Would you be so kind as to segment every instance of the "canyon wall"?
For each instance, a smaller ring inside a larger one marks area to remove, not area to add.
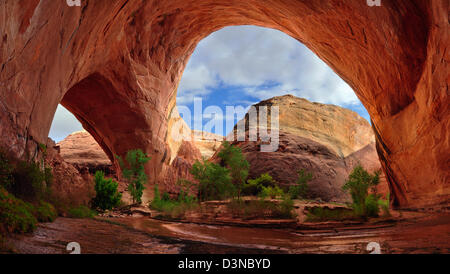
[[[376,150],[374,134],[369,122],[351,110],[333,105],[310,102],[308,100],[290,95],[286,95],[268,99],[254,105],[256,111],[261,112],[263,107],[267,107],[268,118],[271,117],[272,108],[279,107],[279,120],[278,124],[279,136],[277,149],[273,152],[261,152],[261,145],[266,143],[260,139],[253,141],[235,141],[231,143],[240,147],[250,165],[249,178],[254,179],[265,173],[271,175],[278,184],[286,188],[290,185],[294,185],[298,177],[298,171],[302,170],[313,175],[312,180],[308,183],[309,189],[309,198],[315,199],[319,198],[324,201],[331,202],[350,202],[350,196],[341,189],[355,165],[360,164],[370,172],[381,171],[381,167]],[[266,125],[260,123],[256,125],[249,124],[249,113],[238,124],[245,123],[247,137],[251,131],[256,132],[261,128],[272,131],[270,119]],[[380,181],[380,194],[388,193],[386,181],[383,177]],[[217,154],[211,160],[219,162]],[[231,134],[236,136],[237,126]]]
[[[161,183],[169,171],[173,154],[168,144],[168,121],[175,102],[177,86],[185,66],[197,43],[212,32],[231,25],[255,25],[273,28],[285,32],[306,45],[328,64],[353,88],[371,116],[377,144],[377,150],[396,205],[404,207],[420,207],[450,202],[450,161],[448,69],[449,51],[449,25],[448,16],[449,2],[440,0],[382,1],[381,7],[369,7],[365,1],[341,0],[308,1],[304,0],[217,0],[195,1],[82,0],[81,7],[69,7],[64,0],[4,0],[0,5],[0,144],[18,157],[34,159],[39,155],[39,144],[45,143],[56,108],[60,102],[80,120],[84,127],[96,140],[117,168],[114,155],[123,155],[130,149],[141,148],[153,158],[146,167],[152,182]]]

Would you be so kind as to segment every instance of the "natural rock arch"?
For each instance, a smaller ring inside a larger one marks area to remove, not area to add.
[[[151,181],[161,181],[164,173],[169,172],[168,160],[171,152],[167,145],[168,119],[175,103],[176,88],[184,68],[197,43],[212,32],[229,25],[256,25],[278,29],[301,41],[332,67],[353,88],[371,116],[376,134],[379,155],[395,198],[395,204],[406,207],[431,205],[449,201],[449,152],[448,66],[449,42],[448,1],[434,0],[382,0],[382,7],[369,7],[365,0],[269,0],[265,1],[245,0],[216,0],[202,1],[188,0],[144,1],[132,0],[102,1],[82,0],[82,7],[69,7],[65,1],[43,0],[18,1],[9,0],[0,2],[0,114],[0,144],[8,148],[18,156],[36,155],[38,144],[47,138],[54,113],[59,102],[71,110],[111,157],[139,146],[153,157],[148,167],[152,175]]]

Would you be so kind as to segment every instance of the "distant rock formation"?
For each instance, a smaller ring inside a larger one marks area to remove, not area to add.
[[[381,170],[370,124],[353,111],[338,106],[313,103],[307,100],[289,95],[268,99],[254,106],[279,106],[279,126],[280,134],[279,147],[276,152],[260,152],[261,141],[252,142],[248,141],[232,143],[241,148],[251,166],[250,173],[250,178],[254,178],[263,173],[269,173],[279,184],[287,186],[296,182],[298,170],[302,169],[313,173],[314,177],[310,184],[310,194],[312,198],[319,198],[325,201],[343,202],[349,200],[349,196],[340,189],[354,167],[360,162],[370,172]],[[194,162],[203,158],[217,160],[217,156],[213,156],[219,149],[224,137],[214,134],[189,129],[188,125],[183,121],[175,106],[168,124],[171,131],[169,138],[169,146],[171,150],[170,166],[165,167],[163,180],[159,183],[165,191],[176,192],[178,188],[176,183],[179,178],[193,179],[189,172]],[[85,131],[73,133],[59,143],[61,154],[65,161],[72,164],[80,171],[92,173],[96,170],[112,170],[112,165],[108,157],[90,134]],[[389,191],[383,175],[379,189],[382,194]],[[247,115],[243,122],[249,121]]]
[[[355,166],[359,163],[371,172],[382,169],[376,151],[373,132],[369,123],[353,111],[336,106],[309,102],[305,99],[295,97],[291,95],[270,98],[255,105],[256,106],[279,106],[279,148],[274,152],[261,152],[261,140],[256,141],[232,142],[241,148],[250,164],[250,178],[254,178],[263,173],[268,173],[281,185],[289,185],[294,184],[298,176],[296,171],[303,169],[313,173],[313,179],[310,183],[310,198],[319,198],[325,201],[331,201],[340,202],[349,201],[349,196],[341,190],[342,186]],[[387,192],[387,184],[383,177],[380,184],[380,191]],[[247,138],[249,133],[248,122],[249,117],[247,114],[243,121],[247,124],[246,130]],[[213,160],[217,161],[217,155]]]
[[[114,174],[115,172],[113,167],[111,161],[92,136],[86,131],[82,130],[71,134],[57,144],[60,148],[60,153],[66,162],[71,164],[83,173],[95,173],[95,171],[100,170],[104,171],[107,175]]]

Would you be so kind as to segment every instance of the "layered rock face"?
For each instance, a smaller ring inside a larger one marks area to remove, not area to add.
[[[193,130],[193,134],[194,142],[195,146],[198,148],[201,154],[202,158],[207,159],[209,159],[217,152],[221,145],[225,137],[223,136],[207,132],[197,131],[198,130]]]
[[[297,172],[302,169],[313,174],[313,180],[309,183],[310,193],[310,198],[319,198],[325,201],[340,202],[348,202],[350,197],[342,191],[342,187],[349,174],[358,163],[371,172],[380,171],[381,167],[375,147],[374,136],[370,124],[356,113],[347,109],[336,106],[309,102],[305,99],[295,97],[291,95],[270,98],[255,105],[256,110],[261,111],[261,107],[267,107],[270,115],[272,107],[279,107],[279,141],[277,150],[273,152],[261,152],[261,145],[265,143],[260,140],[240,142],[235,140],[233,144],[240,147],[250,164],[250,178],[255,178],[264,173],[268,173],[281,185],[288,186],[294,184],[298,176]],[[248,122],[249,114],[239,123],[245,123],[247,138],[252,129]],[[381,180],[380,185],[381,192],[386,192],[387,184],[385,180]],[[270,120],[267,125],[259,124],[257,128],[270,129]],[[342,155],[345,150],[347,157]]]
[[[76,167],[79,171],[87,173],[93,174],[98,170],[102,170],[108,175],[114,174],[113,165],[105,153],[90,134],[85,131],[79,131],[71,134],[57,144],[59,147],[61,156],[66,162],[71,164]]]
[[[56,145],[53,140],[48,139],[46,143],[46,148],[45,163],[52,168],[53,180],[51,187],[51,194],[55,203],[59,206],[64,205],[72,207],[80,205],[88,206],[91,200],[95,195],[94,184],[93,177],[86,173],[82,174],[70,163],[66,162],[64,158],[61,156],[59,146]]]
[[[60,102],[77,117],[117,167],[113,155],[123,156],[129,149],[141,148],[153,157],[147,168],[151,182],[158,183],[165,177],[174,154],[168,146],[168,121],[175,102],[177,85],[187,61],[200,40],[212,32],[231,25],[256,25],[278,29],[301,41],[332,67],[355,91],[371,115],[376,134],[377,148],[385,174],[394,195],[394,204],[405,207],[417,207],[449,202],[450,193],[449,151],[448,66],[449,42],[448,1],[413,0],[409,1],[382,1],[381,7],[369,7],[365,1],[343,1],[339,0],[319,1],[188,0],[146,1],[122,0],[112,1],[81,1],[81,7],[68,6],[66,1],[38,0],[21,1],[7,0],[0,3],[0,144],[18,157],[36,159],[39,153],[39,143],[45,143],[56,108]]]
[[[366,146],[367,144],[375,142],[374,134],[370,125],[366,120],[353,111],[333,105],[310,102],[308,100],[290,95],[275,97],[259,103],[254,106],[258,108],[266,106],[270,112],[270,106],[278,106],[279,110],[279,129],[284,132],[303,137],[319,143],[326,146],[337,155],[344,157]],[[268,125],[270,126],[270,116]]]

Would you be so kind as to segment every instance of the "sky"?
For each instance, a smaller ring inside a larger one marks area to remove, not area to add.
[[[369,115],[351,88],[326,64],[305,46],[293,38],[277,30],[253,26],[234,26],[225,28],[213,33],[201,41],[191,57],[183,74],[177,93],[177,105],[182,116],[191,128],[198,129],[204,128],[213,119],[224,119],[222,128],[209,128],[205,131],[213,131],[217,134],[226,135],[228,132],[226,126],[227,121],[233,124],[242,118],[243,114],[234,117],[226,114],[226,106],[240,106],[244,109],[260,101],[276,96],[290,94],[316,102],[341,106],[354,111],[369,121]],[[71,133],[82,129],[80,123],[66,110],[62,106],[58,106],[49,136],[57,142],[61,140]],[[202,99],[202,109],[208,111],[222,109],[223,115],[210,116],[204,111],[202,123],[190,121],[185,114],[187,109],[194,115],[194,98]]]

